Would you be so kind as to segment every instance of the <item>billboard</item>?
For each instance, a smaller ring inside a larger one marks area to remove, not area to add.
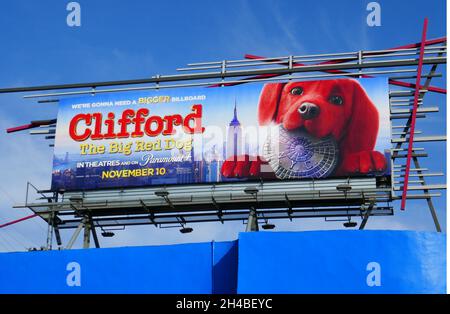
[[[341,79],[314,81],[294,81],[283,83],[255,83],[223,88],[187,88],[109,93],[60,100],[57,122],[52,177],[52,190],[72,190],[159,185],[226,182],[253,180],[278,180],[385,175],[389,174],[390,125],[388,99],[388,82],[386,78],[367,79]]]

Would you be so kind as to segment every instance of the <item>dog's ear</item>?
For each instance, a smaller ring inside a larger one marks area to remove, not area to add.
[[[347,130],[347,136],[346,140],[356,151],[369,150],[373,150],[377,139],[379,127],[379,115],[378,110],[358,81],[352,80],[351,79],[353,87],[353,94],[352,101],[351,116]]]
[[[279,103],[284,85],[286,83],[269,83],[264,85],[260,95],[258,109],[258,120],[260,125],[266,125],[270,123],[275,120],[278,109]]]

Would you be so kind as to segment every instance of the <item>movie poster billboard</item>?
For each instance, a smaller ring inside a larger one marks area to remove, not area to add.
[[[159,185],[234,182],[253,180],[288,180],[389,175],[390,122],[388,100],[388,83],[386,78],[367,79],[342,79],[311,81],[295,81],[280,83],[253,83],[227,87],[208,88],[204,87],[119,92],[61,99],[58,112],[52,177],[52,190],[83,190],[103,188],[117,188]]]

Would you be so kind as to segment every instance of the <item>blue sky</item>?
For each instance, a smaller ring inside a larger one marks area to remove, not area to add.
[[[80,28],[71,28],[66,25],[66,4],[71,1],[55,0],[27,1],[3,1],[0,13],[1,54],[0,63],[0,87],[21,86],[141,78],[162,74],[174,74],[176,68],[191,62],[212,61],[226,59],[240,59],[247,53],[269,56],[297,55],[387,48],[419,41],[424,17],[429,17],[428,38],[445,36],[445,1],[397,1],[380,1],[382,12],[380,27],[368,27],[366,23],[366,6],[370,1],[345,0],[341,1],[236,1],[158,1],[80,0],[82,15]],[[1,152],[0,161],[0,223],[30,214],[29,210],[13,209],[12,204],[24,202],[26,182],[30,181],[41,189],[49,186],[52,158],[52,150],[45,141],[32,137],[26,133],[10,135],[0,131]],[[150,226],[130,228],[111,239],[100,239],[105,246],[186,242],[232,239],[244,228],[242,222],[196,226],[194,232],[188,235],[180,235],[177,229],[156,229]],[[22,99],[20,94],[0,95],[0,129],[22,124],[28,121],[55,117],[57,112],[56,104],[38,104],[34,101]],[[408,202],[408,209],[404,212],[396,211],[394,217],[370,219],[367,228],[390,229],[433,230],[433,222],[424,201]],[[37,218],[8,228],[0,229],[0,251],[22,250],[26,247],[44,245],[46,225]],[[442,114],[432,115],[425,121],[419,121],[418,130],[426,130],[429,135],[446,133],[446,120],[445,97],[438,95],[427,95],[424,105],[440,107]],[[342,224],[311,220],[292,222],[277,222],[277,230],[308,230],[341,228]],[[423,161],[424,166],[433,164],[433,169],[446,171],[445,159],[446,151],[443,142],[436,145],[424,145],[435,158]],[[441,224],[445,227],[445,198],[441,197],[436,203]],[[446,76],[433,80],[434,85],[445,87]],[[69,234],[63,234],[63,240],[67,242]]]

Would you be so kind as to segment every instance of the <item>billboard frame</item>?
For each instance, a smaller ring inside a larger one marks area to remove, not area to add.
[[[424,149],[417,147],[411,148],[408,137],[412,127],[413,105],[411,97],[416,93],[410,89],[418,90],[416,119],[425,118],[427,114],[440,111],[438,107],[423,107],[423,99],[427,92],[445,94],[447,90],[430,85],[432,78],[443,76],[435,71],[439,64],[446,64],[446,37],[429,40],[423,38],[422,42],[398,47],[391,49],[353,52],[267,58],[248,55],[242,60],[226,60],[210,62],[190,63],[187,68],[178,68],[180,72],[191,72],[187,74],[167,75],[156,75],[149,79],[26,87],[0,89],[0,93],[29,92],[63,90],[69,91],[34,94],[26,94],[24,98],[37,99],[39,103],[57,103],[59,99],[53,97],[63,97],[73,95],[139,90],[200,86],[211,86],[222,87],[251,82],[301,80],[340,77],[389,76],[389,85],[399,87],[389,91],[390,121],[406,121],[405,124],[391,125],[392,143],[390,187],[387,198],[359,198],[359,214],[363,220],[359,228],[364,229],[369,217],[375,215],[379,203],[385,202],[387,208],[393,213],[392,203],[402,198],[426,200],[437,231],[441,231],[432,199],[442,194],[429,191],[446,189],[446,184],[427,184],[426,178],[445,175],[440,172],[431,172],[420,166],[419,158],[429,157]],[[71,228],[76,229],[75,236],[84,228],[84,247],[89,247],[90,232],[99,247],[98,239],[95,230],[102,218],[86,211],[80,211],[71,201],[66,205],[62,199],[71,197],[69,192],[34,189],[42,195],[35,201],[28,203],[28,192],[25,204],[18,204],[15,208],[29,208],[48,223],[48,233],[47,249],[52,249],[52,235],[54,231],[59,246],[61,243],[59,231],[66,221],[76,224]],[[53,120],[33,121],[28,124],[8,129],[9,133],[31,129],[30,134],[43,134],[49,141],[54,139],[54,131],[57,121]],[[187,220],[168,196],[166,187],[159,196],[172,210],[172,215],[178,225],[185,226]],[[413,136],[411,143],[446,141],[446,136]],[[338,197],[334,198],[332,207],[323,200],[324,209],[336,207],[335,203],[341,201],[345,205],[352,206],[345,192]],[[289,206],[290,198],[278,200],[280,206],[286,209],[284,218],[291,219],[293,206]],[[212,197],[210,206],[216,211],[214,221],[225,222],[220,213],[219,203]],[[419,180],[411,180],[405,184],[411,193],[400,196],[395,192],[404,190],[403,185],[406,173],[410,177],[417,177]],[[418,75],[416,67],[421,63],[421,46],[423,50],[422,65],[431,67],[426,75]],[[412,158],[415,167],[409,169],[398,160]],[[427,81],[419,87],[406,81],[412,79],[419,83],[422,78]],[[375,192],[386,193],[386,186],[378,185]],[[253,206],[246,202],[248,209],[244,212],[250,217]],[[115,190],[103,198],[106,200],[121,190]],[[323,209],[317,217],[328,218]],[[255,220],[268,221],[262,216],[257,216]],[[64,220],[67,215],[71,215],[77,219]],[[340,213],[338,217],[351,217],[346,213]],[[110,88],[124,85],[133,87]],[[142,208],[148,208],[147,203],[143,202]],[[192,83],[186,83],[193,80],[203,80]],[[104,209],[110,209],[106,201]],[[76,195],[72,195],[72,199],[76,201]],[[178,84],[166,84],[174,81]],[[326,72],[319,75],[315,72]],[[250,186],[255,183],[244,183]],[[132,86],[146,84],[148,86]],[[128,215],[124,211],[120,215]],[[395,129],[402,129],[400,133]],[[84,202],[83,195],[80,202]],[[153,222],[157,226],[162,224]],[[86,89],[73,91],[80,88]]]

